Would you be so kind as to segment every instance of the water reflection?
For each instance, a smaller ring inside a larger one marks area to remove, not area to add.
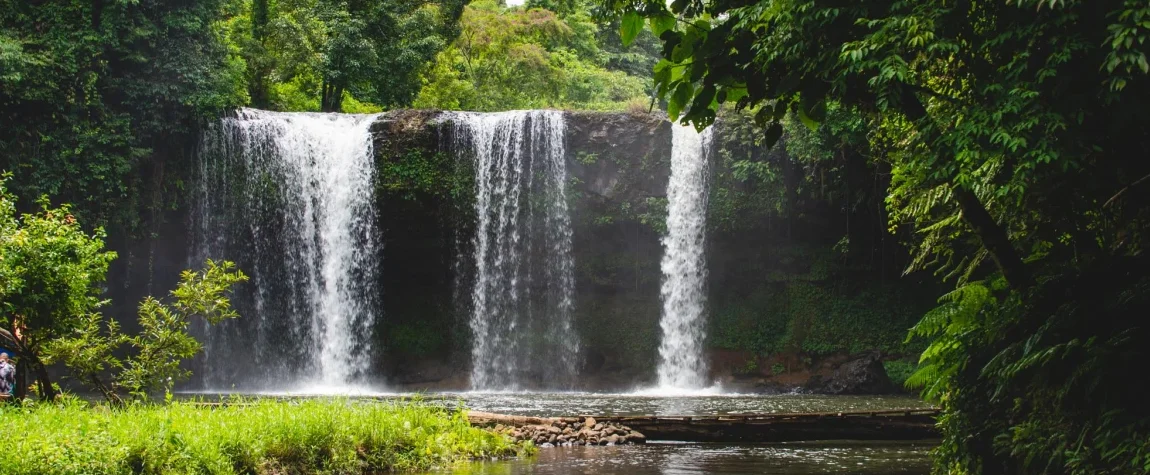
[[[734,445],[683,443],[654,443],[644,446],[572,447],[541,449],[535,459],[477,463],[460,468],[448,473],[481,475],[562,474],[680,475],[689,474],[768,474],[791,475],[825,474],[829,473],[869,475],[890,474],[928,474],[930,469],[929,446],[921,443],[873,443],[832,442],[813,444]]]

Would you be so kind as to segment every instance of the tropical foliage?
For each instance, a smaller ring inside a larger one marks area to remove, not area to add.
[[[109,302],[100,297],[109,264],[116,253],[104,250],[103,229],[87,234],[66,206],[51,209],[45,201],[41,212],[18,215],[15,211],[16,198],[7,192],[0,180],[0,343],[15,351],[20,364],[27,364],[34,372],[40,397],[51,400],[58,393],[46,365],[62,363],[75,375],[78,382],[101,392],[109,401],[120,402],[119,392],[126,391],[138,398],[146,398],[150,392],[168,388],[191,374],[179,365],[199,352],[202,346],[187,332],[192,319],[202,318],[210,324],[238,316],[226,298],[232,286],[248,279],[231,264],[208,261],[201,272],[185,271],[168,304],[148,296],[140,305],[137,323],[142,329],[135,337],[120,333],[117,321],[105,319],[98,310]],[[113,379],[110,384],[102,380],[110,373]]]
[[[180,365],[201,351],[202,345],[189,334],[190,323],[201,320],[211,325],[240,316],[231,307],[227,295],[235,284],[246,281],[247,277],[228,261],[218,264],[209,259],[201,271],[184,271],[179,284],[171,293],[170,304],[149,296],[140,304],[136,322],[142,330],[135,336],[123,335],[116,320],[105,320],[100,313],[91,313],[85,316],[80,324],[59,338],[47,341],[43,352],[48,362],[64,363],[79,382],[99,391],[109,402],[121,402],[119,393],[126,392],[139,400],[159,391],[170,392],[175,384],[191,377],[191,372]],[[113,380],[109,383],[104,381],[103,377],[111,372]],[[116,355],[126,350],[129,355],[123,359]]]
[[[232,0],[229,14],[224,21],[227,41],[243,60],[248,91],[254,107],[282,110],[313,110],[358,112],[366,107],[360,101],[372,104],[365,109],[407,105],[420,88],[419,73],[458,33],[458,22],[465,2],[458,0],[408,2],[404,1],[274,0]]]
[[[55,391],[45,364],[45,346],[84,325],[107,302],[101,298],[101,289],[109,264],[116,254],[104,250],[103,229],[86,234],[67,206],[52,208],[42,199],[42,211],[20,215],[16,213],[16,198],[5,190],[4,182],[0,180],[0,327],[0,342],[18,352],[18,357],[34,371],[43,397],[54,397]]]
[[[243,64],[235,61],[219,38],[219,19],[226,0],[179,2],[148,0],[128,2],[96,1],[92,2],[0,0],[0,122],[5,125],[0,137],[0,169],[14,173],[8,187],[26,199],[21,208],[30,209],[42,194],[75,206],[72,211],[91,225],[139,225],[138,207],[164,207],[161,191],[178,184],[167,178],[176,167],[164,164],[184,155],[188,142],[187,132],[202,118],[244,101]]]
[[[1142,258],[1149,210],[1144,192],[1150,165],[1138,158],[1148,150],[1146,113],[1150,7],[1143,2],[1101,1],[929,1],[827,2],[796,0],[717,2],[677,0],[668,6],[661,2],[614,2],[623,15],[622,39],[628,40],[646,19],[663,42],[663,59],[655,68],[656,91],[667,100],[670,116],[702,127],[711,124],[721,103],[751,110],[764,128],[768,144],[783,136],[783,121],[790,112],[813,131],[823,129],[829,110],[842,107],[868,120],[867,145],[871,158],[890,165],[892,181],[886,201],[892,229],[912,229],[913,260],[907,270],[930,269],[959,286],[916,326],[912,336],[930,339],[921,367],[910,379],[944,407],[944,443],[938,452],[940,472],[1138,472],[1150,469],[1146,454],[1150,417],[1121,379],[1137,372],[1150,336],[1137,315],[1145,314],[1147,276]]]
[[[463,15],[460,36],[451,47],[440,53],[434,65],[424,75],[425,84],[415,103],[416,107],[488,111],[531,108],[624,109],[630,102],[640,108],[647,106],[647,78],[611,68],[611,59],[620,58],[603,47],[602,32],[581,2],[549,7],[528,3],[525,8],[509,8],[492,0],[480,0],[467,6]]]

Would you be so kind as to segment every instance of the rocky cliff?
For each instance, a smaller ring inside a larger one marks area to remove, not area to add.
[[[776,391],[806,386],[815,390],[854,354],[878,352],[881,361],[913,354],[915,348],[902,344],[906,329],[932,301],[916,278],[900,278],[903,256],[896,237],[887,232],[881,199],[887,178],[879,166],[845,155],[818,161],[792,158],[782,146],[769,150],[759,145],[755,130],[736,119],[718,123],[711,164],[707,259],[709,263],[708,342],[712,371],[727,387]],[[581,389],[626,389],[653,381],[659,339],[661,242],[665,227],[672,124],[657,116],[614,113],[566,112],[566,160],[575,263],[575,330],[583,343],[580,358]],[[452,125],[437,111],[403,110],[383,113],[371,127],[374,140],[376,223],[381,233],[379,285],[382,316],[374,332],[376,377],[392,387],[460,389],[466,387],[469,364],[468,271],[457,257],[466,250],[474,224],[474,171],[470,162],[451,153]],[[149,239],[120,246],[121,258],[114,269],[110,296],[120,305],[115,314],[129,316],[140,295],[165,293],[181,269],[189,265],[186,210],[171,210]]]

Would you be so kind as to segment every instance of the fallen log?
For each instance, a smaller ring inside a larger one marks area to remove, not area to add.
[[[939,411],[935,409],[917,410],[860,411],[858,412],[750,414],[733,414],[709,416],[599,416],[557,417],[548,418],[506,415],[480,412],[469,412],[469,419],[473,425],[489,426],[499,424],[507,426],[548,425],[558,422],[573,423],[590,417],[601,423],[622,425],[644,434],[647,440],[716,442],[785,442],[831,440],[868,440],[872,441],[921,440],[938,438],[935,421]]]
[[[783,442],[829,440],[920,440],[938,438],[935,426],[938,409],[924,410],[909,410],[821,413],[748,414],[709,416],[636,416],[601,417],[600,420],[625,424],[643,433],[651,440],[734,442]]]
[[[468,421],[473,425],[484,426],[493,426],[497,424],[501,424],[507,426],[544,425],[550,425],[561,418],[554,418],[508,415],[487,412],[473,411],[467,411]]]

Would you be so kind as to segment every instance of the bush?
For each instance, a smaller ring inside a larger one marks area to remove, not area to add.
[[[917,370],[918,366],[916,362],[904,360],[883,361],[884,368],[890,380],[900,388],[905,387],[906,380]]]
[[[101,474],[156,474],[179,473],[232,474],[327,473],[331,474],[372,473],[388,471],[421,471],[478,458],[515,456],[531,447],[514,445],[503,436],[471,427],[463,414],[415,402],[387,402],[340,399],[291,400],[235,400],[214,408],[180,401],[164,406],[136,404],[119,409],[72,400],[54,405],[0,407],[0,426],[13,435],[0,455],[0,472],[6,475]]]

